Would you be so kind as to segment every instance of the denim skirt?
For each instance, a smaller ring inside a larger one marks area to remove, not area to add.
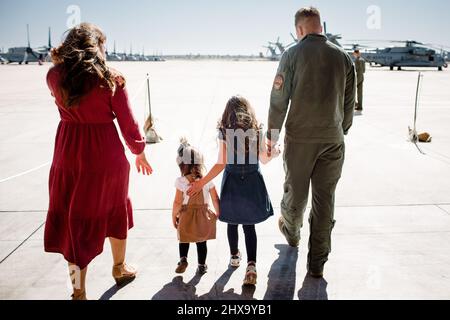
[[[272,205],[267,190],[265,183],[258,164],[252,165],[244,164],[246,165],[227,165],[223,177],[221,190],[220,211],[220,221],[230,224],[239,225],[254,225],[265,221],[274,214]]]

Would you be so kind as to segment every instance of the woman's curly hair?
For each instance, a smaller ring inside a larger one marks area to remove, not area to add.
[[[78,105],[82,97],[89,93],[96,85],[106,87],[114,92],[116,88],[116,80],[119,75],[107,67],[106,60],[102,47],[106,41],[106,37],[100,28],[90,23],[82,23],[69,31],[62,45],[52,50],[51,55],[53,63],[62,67],[62,77],[60,81],[60,85],[62,97],[64,104],[68,109]]]

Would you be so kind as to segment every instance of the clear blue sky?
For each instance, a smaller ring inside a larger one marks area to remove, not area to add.
[[[282,42],[292,42],[289,33],[294,31],[293,24],[293,17],[297,9],[306,5],[315,5],[321,10],[323,18],[327,21],[329,32],[340,33],[347,39],[396,39],[400,40],[413,39],[428,43],[436,43],[450,46],[450,0],[380,0],[340,1],[242,0],[217,1],[213,0],[134,0],[123,1],[111,0],[0,0],[0,47],[6,48],[26,44],[26,23],[30,24],[32,46],[37,47],[47,43],[47,30],[50,25],[53,31],[53,44],[60,42],[69,16],[66,12],[68,6],[74,4],[81,8],[81,20],[98,24],[107,34],[111,50],[113,41],[116,40],[119,51],[129,50],[131,43],[137,52],[145,46],[147,55],[156,51],[166,54],[200,53],[205,54],[258,54],[266,42],[281,37]],[[365,10],[371,5],[378,5],[381,10],[381,30],[371,30],[367,28],[366,23],[369,17]]]

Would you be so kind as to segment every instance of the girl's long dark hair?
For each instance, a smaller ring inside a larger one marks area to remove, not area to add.
[[[245,153],[249,153],[249,143],[257,143],[257,150],[259,150],[260,136],[262,129],[262,127],[257,120],[255,112],[249,101],[245,98],[241,96],[233,96],[227,103],[221,119],[218,124],[219,134],[225,141],[227,136],[227,130],[241,130],[245,132],[252,129],[255,135],[251,135],[245,143]],[[236,143],[235,146],[235,152],[239,152],[236,148]],[[235,143],[231,141],[227,141],[227,143]]]

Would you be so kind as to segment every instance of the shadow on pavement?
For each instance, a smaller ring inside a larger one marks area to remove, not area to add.
[[[166,284],[163,288],[152,297],[152,300],[196,300],[199,298],[196,294],[196,287],[200,280],[203,277],[197,274],[189,282],[185,283],[183,281],[183,276],[178,276],[173,279],[171,283]]]
[[[298,295],[299,300],[328,300],[328,296],[327,289],[328,284],[326,280],[322,278],[323,279],[317,279],[307,275],[305,278],[301,289],[299,290]]]
[[[164,286],[160,291],[153,296],[152,300],[248,300],[256,300],[254,297],[256,286],[242,286],[242,294],[236,293],[234,287],[224,291],[226,286],[236,269],[229,267],[216,281],[208,293],[200,296],[196,294],[196,288],[202,277],[197,275],[187,283],[184,282],[182,276],[175,277],[172,281]],[[275,248],[279,251],[279,255],[272,265],[268,277],[267,289],[263,300],[293,300],[295,295],[296,277],[296,270],[298,258],[298,248],[293,248],[287,245],[275,245]],[[306,275],[302,287],[298,292],[298,298],[301,300],[328,300],[327,287],[328,283],[323,279],[316,279]],[[103,295],[107,295],[108,292]]]
[[[229,281],[231,277],[236,270],[235,268],[229,267],[215,283],[211,289],[209,293],[206,294],[199,297],[199,300],[257,300],[253,298],[256,288],[255,286],[242,286],[242,294],[235,293],[233,288],[226,291],[224,291],[226,285]]]
[[[264,300],[294,300],[296,281],[296,269],[298,258],[298,248],[293,248],[287,245],[275,245],[275,248],[279,251],[279,255],[272,265],[268,275],[267,290],[264,297]]]
[[[118,292],[122,289],[129,285],[129,284],[133,282],[132,280],[124,285],[120,286],[115,285],[113,286],[104,293],[103,294],[103,295],[98,299],[102,301],[105,300],[109,300]]]
[[[230,289],[226,291],[223,290],[236,269],[229,267],[214,284],[208,293],[201,296],[196,295],[196,285],[201,281],[201,276],[197,275],[187,283],[183,283],[183,277],[179,276],[174,278],[171,283],[166,284],[161,290],[152,297],[152,300],[254,300],[254,294],[257,287],[251,286],[242,286],[242,294],[238,294],[234,292],[234,289]]]

